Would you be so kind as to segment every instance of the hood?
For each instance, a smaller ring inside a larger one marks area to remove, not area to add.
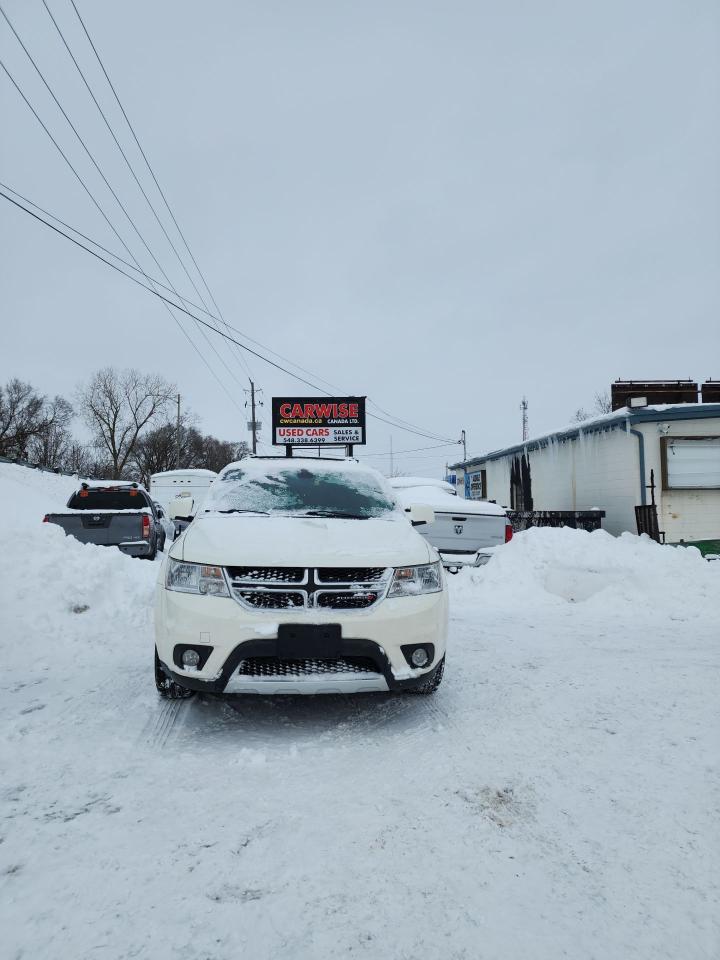
[[[245,516],[238,514],[199,516],[187,529],[184,535],[173,545],[170,554],[174,559],[225,566],[399,566],[428,563],[437,558],[436,552],[405,518],[355,520],[324,518]]]

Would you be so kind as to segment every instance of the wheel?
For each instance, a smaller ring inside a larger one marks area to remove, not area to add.
[[[408,693],[424,695],[433,694],[441,684],[444,672],[445,660],[444,656],[432,671],[423,679],[422,683],[415,687],[408,689]]]
[[[166,534],[163,530],[162,536],[160,542],[158,546],[158,550],[161,552],[165,552],[166,540]]]
[[[171,700],[180,699],[186,699],[192,697],[196,691],[184,687],[167,677],[161,666],[157,650],[155,647],[154,664],[155,684],[158,692],[162,698]]]
[[[145,559],[152,561],[156,559],[158,548],[158,544],[157,535],[156,535],[151,552],[145,556]]]

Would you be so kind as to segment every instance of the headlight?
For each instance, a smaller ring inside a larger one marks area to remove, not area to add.
[[[441,563],[437,562],[432,564],[399,568],[395,569],[393,579],[387,597],[413,596],[430,593],[439,592],[443,589],[442,570]]]
[[[168,562],[165,585],[167,589],[187,593],[214,596],[228,597],[229,593],[221,567],[182,562],[170,558]]]

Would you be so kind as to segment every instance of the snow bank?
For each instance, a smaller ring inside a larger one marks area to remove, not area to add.
[[[3,506],[3,524],[31,523],[36,519],[41,522],[45,513],[63,511],[69,498],[78,488],[80,483],[79,478],[59,475],[14,464],[0,463],[0,502]]]
[[[633,608],[646,614],[651,612],[671,620],[682,620],[717,611],[720,599],[720,571],[717,565],[706,562],[697,549],[659,545],[646,536],[640,537],[626,533],[617,539],[601,529],[592,533],[566,528],[532,528],[515,536],[511,542],[495,552],[487,565],[477,570],[465,569],[451,584],[452,595],[457,601],[488,605],[547,604],[560,606],[570,603],[586,605],[588,612],[610,614]]]
[[[138,628],[148,628],[153,587],[158,571],[158,565],[126,556],[118,550],[80,542],[66,535],[59,526],[41,522],[47,512],[65,510],[65,503],[78,486],[78,479],[29,469],[21,466],[2,464],[0,468],[0,500],[5,506],[2,527],[3,542],[13,545],[0,550],[0,604],[7,636],[17,638],[42,637],[49,647],[38,652],[43,656],[51,651],[65,657],[76,640],[100,642],[108,635],[108,624],[119,621]],[[25,656],[20,644],[10,644],[5,656]]]

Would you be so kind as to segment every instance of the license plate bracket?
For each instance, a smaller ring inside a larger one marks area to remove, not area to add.
[[[331,659],[341,656],[342,640],[341,624],[280,624],[278,629],[277,644],[277,651],[279,659],[304,659],[308,658]]]

